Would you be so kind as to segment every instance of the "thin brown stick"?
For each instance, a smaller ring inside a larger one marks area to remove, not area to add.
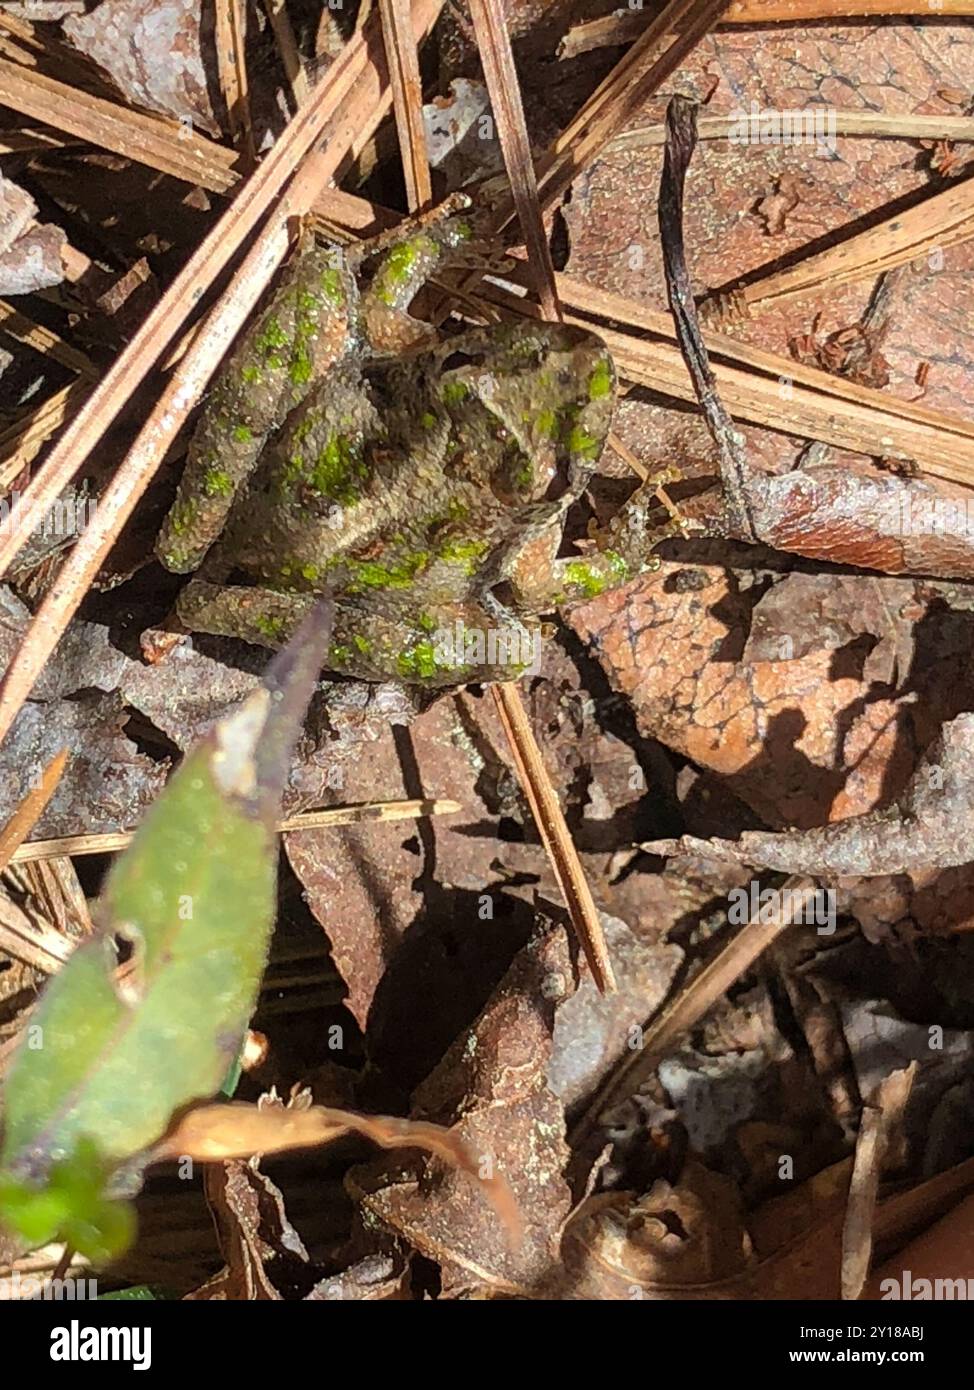
[[[91,380],[98,379],[98,370],[87,355],[63,340],[53,330],[35,323],[19,310],[5,301],[0,300],[0,332],[46,356]]]
[[[406,819],[455,814],[462,809],[459,802],[443,798],[429,799],[419,798],[399,801],[366,803],[305,812],[279,820],[276,827],[279,832],[303,831],[376,821],[388,822]],[[92,833],[21,843],[11,857],[11,862],[23,862],[118,852],[128,847],[136,832],[131,831]]]
[[[415,213],[432,202],[432,187],[422,110],[422,89],[416,41],[413,30],[408,0],[380,0],[379,6],[389,79],[392,87],[394,110],[409,210]]]
[[[554,281],[554,268],[542,217],[537,181],[525,122],[518,78],[503,10],[498,0],[469,0],[469,7],[497,130],[516,210],[528,250],[528,264],[533,270],[536,291],[546,320],[557,321],[561,316]]]
[[[543,318],[561,319],[555,284],[555,274],[544,226],[517,75],[505,20],[498,0],[469,0],[471,15],[512,192],[527,245]],[[599,990],[604,994],[616,988],[601,922],[569,830],[530,726],[519,689],[511,683],[493,686],[495,702],[514,757],[515,766],[578,937]]]
[[[797,21],[832,18],[852,21],[869,16],[914,15],[929,17],[932,6],[922,0],[733,0],[720,20],[720,27],[736,27],[767,23],[793,23]],[[572,26],[559,46],[558,57],[564,59],[574,58],[598,48],[618,46],[635,42],[645,30],[647,19],[639,10],[623,11]],[[974,0],[937,0],[937,16],[974,15]]]
[[[35,923],[18,907],[4,895],[0,895],[0,955],[21,962],[47,975],[54,975],[59,971],[74,949],[76,942],[71,938],[59,932],[49,922]]]
[[[934,10],[938,16],[957,16],[974,14],[974,0],[896,0],[734,0],[727,13],[727,22],[739,25],[773,22],[788,23],[800,20],[849,19],[874,16],[911,15],[929,18]]]
[[[537,165],[538,184],[543,206],[551,207],[617,131],[668,78],[717,21],[728,0],[672,0],[658,16],[650,21],[640,37],[550,147]],[[503,203],[498,211],[498,226],[504,226],[514,212],[513,204]],[[679,21],[686,21],[683,31],[675,36],[671,32]]]
[[[611,993],[617,988],[599,916],[558,800],[549,778],[518,692],[509,683],[499,683],[491,687],[501,721],[513,752],[517,770],[534,818],[566,903],[575,930],[600,993]]]
[[[370,39],[368,48],[372,61],[358,84],[358,99],[356,105],[344,107],[329,133],[330,138],[341,141],[347,153],[336,173],[337,178],[361,157],[393,103],[383,45]],[[418,44],[431,32],[445,0],[411,0],[414,36]],[[351,196],[329,187],[315,200],[315,210],[326,216],[331,205],[336,201],[345,201],[346,207]],[[363,28],[368,7],[361,5],[356,27],[356,35]],[[371,25],[364,31],[369,34]],[[379,24],[376,18],[371,24]]]
[[[947,414],[931,420],[900,411],[892,398],[877,390],[864,400],[861,394],[871,390],[837,377],[827,389],[817,381],[811,389],[803,388],[798,370],[775,378],[718,362],[711,362],[722,399],[731,417],[804,438],[820,439],[832,446],[876,457],[900,458],[918,464],[925,472],[974,487],[974,441],[965,422]],[[599,329],[623,376],[636,383],[688,402],[696,399],[679,352],[668,344],[650,343],[604,328]],[[792,382],[785,419],[782,415],[781,379]],[[569,314],[567,322],[580,322]]]
[[[17,130],[3,129],[0,133],[0,156],[15,154],[27,154],[75,147],[79,147],[83,142],[73,139],[65,138],[57,132],[49,129],[25,129]]]
[[[37,455],[47,441],[92,392],[92,381],[78,378],[56,392],[29,414],[0,431],[0,491],[5,492],[22,471]]]
[[[234,144],[243,150],[248,168],[252,168],[257,159],[249,104],[249,87],[245,56],[246,16],[245,0],[215,0],[215,41],[218,79],[226,108]]]
[[[63,748],[44,768],[38,785],[26,794],[9,820],[0,830],[0,873],[16,855],[18,849],[40,817],[57,787],[67,762],[68,750]]]
[[[836,136],[863,137],[881,139],[924,140],[949,140],[974,144],[974,118],[967,116],[925,115],[892,115],[881,113],[840,110],[830,111]],[[607,151],[613,152],[659,146],[665,143],[665,124],[661,123],[621,132],[608,143]],[[697,125],[698,140],[726,140],[735,135],[740,128],[740,117],[730,116],[700,116]]]
[[[237,153],[193,132],[186,132],[172,120],[142,113],[43,75],[5,57],[0,57],[0,88],[4,104],[25,115],[85,141],[113,151],[192,184],[199,183],[218,192],[228,189],[236,178],[230,168],[236,161]]]

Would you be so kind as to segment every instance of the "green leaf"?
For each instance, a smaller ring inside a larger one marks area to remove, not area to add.
[[[97,1263],[103,1263],[122,1251],[130,1243],[135,1231],[134,1213],[129,1205],[106,1198],[104,1191],[108,1170],[92,1141],[83,1138],[77,1145],[70,1161],[64,1160],[53,1164],[44,1187],[37,1188],[5,1176],[0,1177],[0,1207],[7,1223],[34,1247],[59,1238]]]
[[[101,917],[106,929],[79,946],[47,987],[12,1063],[4,1090],[4,1140],[0,1156],[0,1219],[34,1244],[60,1236],[97,1262],[120,1251],[132,1236],[130,1211],[115,1200],[128,1168],[162,1136],[176,1110],[217,1092],[237,1056],[257,996],[274,919],[277,849],[274,823],[289,758],[330,634],[330,610],[315,611],[291,645],[271,665],[264,685],[187,756],[108,879]],[[115,937],[131,943],[132,959],[120,977],[116,969]]]

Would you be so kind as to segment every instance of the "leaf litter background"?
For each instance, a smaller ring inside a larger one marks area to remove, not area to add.
[[[237,1093],[299,1108],[313,1101],[454,1123],[508,1175],[525,1219],[525,1240],[513,1247],[478,1188],[427,1159],[373,1157],[356,1141],[298,1157],[211,1164],[193,1185],[164,1174],[141,1195],[141,1240],[113,1277],[199,1298],[630,1297],[833,1297],[862,1247],[850,1239],[850,1160],[867,1110],[883,1116],[883,1196],[869,1222],[879,1257],[940,1216],[971,1184],[974,879],[965,854],[974,815],[970,745],[972,611],[967,586],[915,562],[918,578],[833,566],[727,540],[668,541],[659,571],[567,614],[524,698],[603,918],[621,990],[604,999],[581,966],[491,700],[473,689],[423,707],[396,691],[321,683],[284,809],[411,797],[454,797],[460,815],[284,834],[280,924],[254,1027],[267,1044]],[[263,654],[213,639],[191,638],[148,666],[139,635],[165,621],[174,581],[144,559],[178,473],[179,456],[146,498],[0,751],[0,805],[9,813],[61,746],[72,755],[34,839],[134,826],[183,749],[256,684]],[[3,293],[97,366],[112,357],[212,219],[213,195],[114,154],[73,143],[15,157],[0,192]],[[914,140],[838,136],[834,152],[701,139],[689,171],[685,231],[694,289],[703,294],[826,245],[830,232],[945,183],[937,151]],[[974,93],[974,54],[965,20],[893,20],[713,31],[629,127],[657,128],[673,90],[705,102],[704,115],[819,104],[872,114],[963,114]],[[189,118],[212,137],[230,133],[196,4],[106,0],[100,6],[3,6],[54,28],[106,69],[133,106]],[[655,213],[663,149],[628,133],[580,175],[549,229],[560,269],[656,309],[667,307]],[[911,400],[926,362],[925,405],[969,418],[974,397],[969,243],[890,276],[885,330],[862,354],[860,379]],[[613,1084],[634,1038],[730,939],[726,893],[756,876],[750,865],[810,876],[836,891],[840,924],[833,938],[794,926],[650,1070]],[[507,6],[531,137],[540,147],[563,127],[623,51],[601,46],[560,61],[557,47],[574,24],[611,8],[554,2]],[[876,282],[868,278],[722,328],[759,347],[843,370],[849,344],[829,338],[864,319]],[[14,931],[22,918],[63,941],[84,934],[106,859],[17,863],[4,872],[0,924]],[[688,497],[715,474],[712,444],[698,412],[635,387],[618,406],[616,432],[646,466],[680,463]],[[449,129],[458,81],[484,106],[470,26],[448,10],[425,52],[432,118]],[[69,366],[4,333],[3,410],[15,434],[31,411],[75,379]],[[256,142],[261,149],[283,128],[284,108],[269,29],[252,13],[248,44]],[[52,958],[5,955],[0,966],[0,1065],[59,949]],[[57,557],[20,571],[0,610],[2,664],[10,661]],[[326,65],[346,36],[313,6],[288,5],[305,57]],[[794,435],[744,425],[750,463],[784,476],[803,451]],[[498,168],[496,148],[466,139],[439,169],[443,186]],[[93,259],[94,291],[57,284],[64,235]],[[386,123],[367,192],[390,205],[401,200]],[[94,491],[130,441],[136,409],[94,463]],[[627,469],[607,454],[601,502],[625,495]],[[832,449],[815,461],[866,476],[876,462]],[[186,53],[186,67],[153,61],[153,41]],[[930,795],[929,764],[942,769],[947,792]],[[130,38],[131,66],[107,61]],[[964,177],[967,144],[947,177]]]

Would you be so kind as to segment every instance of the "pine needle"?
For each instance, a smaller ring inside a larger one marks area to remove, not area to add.
[[[387,822],[454,814],[462,809],[460,803],[447,799],[420,799],[367,803],[305,812],[279,820],[276,827],[279,832],[303,831],[378,821]],[[21,843],[11,856],[11,863],[118,852],[125,849],[132,841],[135,831],[84,834]]]
[[[422,88],[416,42],[413,31],[408,0],[380,0],[379,6],[389,79],[392,87],[394,110],[409,210],[415,213],[432,202],[432,189],[422,110]]]

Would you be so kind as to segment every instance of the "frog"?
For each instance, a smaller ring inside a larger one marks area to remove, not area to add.
[[[567,511],[587,489],[609,434],[617,390],[616,366],[602,338],[591,328],[530,318],[473,326],[447,337],[408,311],[420,288],[442,267],[460,260],[473,235],[468,217],[454,213],[421,221],[349,252],[305,238],[287,266],[280,285],[249,326],[204,404],[176,496],[156,541],[156,555],[169,570],[193,576],[177,597],[176,616],[188,631],[229,636],[274,649],[285,644],[323,593],[333,596],[334,626],[327,667],[337,674],[371,682],[394,681],[431,688],[512,680],[536,668],[543,615],[625,582],[653,564],[652,550],[674,527],[649,528],[645,486],[609,527],[592,536],[587,553],[559,558]]]

